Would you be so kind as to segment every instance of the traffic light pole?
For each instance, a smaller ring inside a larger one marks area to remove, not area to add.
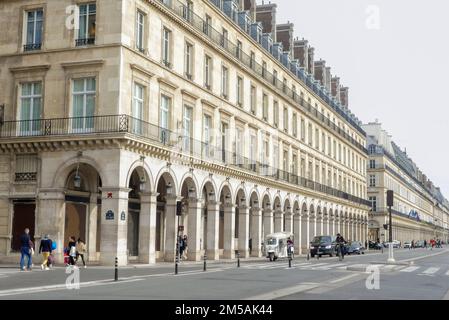
[[[394,263],[395,261],[393,253],[393,245],[392,240],[393,242],[392,231],[392,213],[391,206],[388,207],[389,215],[389,253],[389,257],[387,261],[389,263]]]

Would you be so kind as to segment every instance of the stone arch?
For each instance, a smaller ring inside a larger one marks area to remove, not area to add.
[[[141,182],[145,183],[144,184],[145,191],[152,192],[154,191],[155,187],[154,180],[151,169],[145,161],[137,160],[131,164],[126,177],[126,185],[128,186],[130,182],[132,174],[136,169],[140,178],[142,178]]]
[[[66,182],[67,178],[70,173],[77,165],[79,163],[87,164],[93,168],[97,171],[100,178],[104,184],[108,182],[106,175],[103,172],[103,168],[92,158],[84,155],[80,157],[75,156],[62,163],[55,172],[51,184],[52,188],[63,188],[66,186]]]
[[[202,195],[201,189],[199,189],[199,185],[198,181],[196,177],[192,172],[188,171],[189,172],[184,173],[180,180],[180,188],[179,192],[182,194],[185,188],[193,188],[195,193],[195,197],[198,198]]]
[[[180,191],[178,181],[177,181],[175,172],[170,168],[166,167],[163,167],[158,173],[155,180],[155,184],[156,192],[160,193],[158,189],[159,189],[161,182],[163,182],[165,186],[169,184],[169,182],[172,188],[172,194],[174,195],[178,195]]]

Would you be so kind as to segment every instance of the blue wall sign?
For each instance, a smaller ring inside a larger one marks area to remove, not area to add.
[[[105,219],[108,220],[114,220],[114,212],[112,210],[108,210],[105,215]]]

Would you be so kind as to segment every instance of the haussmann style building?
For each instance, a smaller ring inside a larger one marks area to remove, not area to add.
[[[394,239],[403,242],[401,243],[422,240],[439,239],[448,242],[449,238],[449,202],[442,194],[439,188],[435,186],[400,147],[393,141],[391,136],[383,129],[381,124],[377,121],[362,126],[367,134],[367,139],[369,158],[367,174],[368,182],[368,198],[372,205],[369,215],[369,240],[374,241],[389,241],[389,233],[387,224],[389,224],[389,214],[387,206],[387,190],[392,190],[394,194],[394,204],[392,208],[392,235]]]
[[[314,50],[306,40],[293,37],[293,23],[276,24],[276,4],[256,5],[254,1],[57,0],[11,0],[0,2],[0,103],[3,113],[0,128],[0,260],[17,262],[22,230],[29,227],[36,244],[45,233],[57,242],[57,258],[59,262],[70,235],[87,241],[89,261],[112,265],[118,256],[119,265],[174,260],[177,234],[188,235],[188,260],[200,260],[205,253],[209,260],[236,257],[260,256],[263,236],[278,231],[293,232],[296,253],[305,253],[313,236],[340,233],[347,239],[365,241],[368,233],[368,203],[366,184],[367,149],[365,132],[348,107],[348,91],[323,60],[314,60]]]

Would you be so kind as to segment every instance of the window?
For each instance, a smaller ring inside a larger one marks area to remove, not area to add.
[[[333,156],[335,160],[337,159],[336,154],[337,154],[336,141],[335,139],[333,142]]]
[[[193,47],[190,43],[186,42],[185,45],[185,76],[190,80],[192,80],[192,74],[193,64],[192,66],[193,60]]]
[[[318,151],[319,149],[319,145],[320,143],[319,138],[320,140],[319,130],[317,127],[315,130],[315,147]]]
[[[40,50],[42,45],[43,23],[43,9],[35,9],[37,10],[27,11],[26,14],[26,37],[24,47],[24,51]]]
[[[244,97],[243,88],[243,80],[242,78],[238,76],[237,79],[237,96],[236,103],[237,101],[237,106],[242,107],[243,105],[243,95]]]
[[[326,146],[326,142],[325,133],[322,133],[321,138],[321,144],[322,142],[321,148],[321,150],[324,154],[325,152]]]
[[[210,151],[211,137],[211,130],[212,120],[210,116],[208,115],[204,115],[203,120],[203,131],[204,151],[204,156],[206,157],[210,157],[211,155]]]
[[[228,123],[224,122],[221,122],[221,153],[222,161],[225,163],[227,163],[227,158],[226,151],[228,146],[227,144],[228,138],[227,140],[228,130]]]
[[[91,3],[89,4],[85,4],[79,5],[79,26],[78,37],[76,41],[76,46],[81,46],[95,43],[96,19],[96,3]]]
[[[240,128],[236,128],[236,134],[235,149],[236,157],[235,155],[236,163],[234,164],[241,166],[243,163],[243,149],[244,151],[243,142],[243,130]]]
[[[255,68],[255,63],[256,65],[255,58],[255,53],[252,51],[251,50],[250,57],[250,68],[253,69]]]
[[[134,83],[133,94],[133,101],[132,116],[133,118],[132,125],[133,123],[132,132],[139,134],[143,133],[142,132],[142,123],[143,115],[144,93],[144,87],[136,83]]]
[[[308,143],[311,147],[312,145],[313,137],[312,137],[313,135],[312,126],[309,122],[308,127]]]
[[[228,99],[228,71],[227,67],[223,66],[222,67],[222,79],[221,83],[222,89],[222,96],[226,99]]]
[[[263,94],[263,119],[264,121],[268,121],[268,96],[265,94]]]
[[[296,87],[295,85],[292,85],[292,96],[293,100],[297,101],[296,100],[297,96]]]
[[[288,155],[288,151],[286,150],[284,150],[283,153],[283,170],[286,174],[289,170]],[[284,179],[286,178],[285,176]]]
[[[228,46],[228,32],[227,30],[223,28],[222,31],[222,46],[225,48],[229,47]]]
[[[378,211],[377,210],[377,197],[375,196],[371,196],[370,195],[369,200],[371,203],[371,210],[374,212]]]
[[[283,92],[286,93],[287,87],[287,79],[285,78],[283,78],[283,82],[282,87]]]
[[[250,110],[253,115],[257,114],[256,113],[256,88],[255,86],[251,86],[250,99],[251,100],[250,103],[251,104],[250,106],[251,110]]]
[[[184,150],[188,152],[192,150],[191,145],[192,141],[193,119],[193,108],[185,105],[184,110],[183,124],[184,132]]]
[[[207,55],[205,55],[204,74],[205,87],[209,90],[211,89],[212,71],[212,58]]]
[[[171,50],[171,31],[166,28],[163,28],[163,34],[162,53],[162,61],[165,66],[170,68],[171,66],[170,52]]]
[[[292,169],[291,171],[293,175],[297,176],[298,175],[297,168],[298,170],[297,165],[297,156],[296,152],[292,154]]]
[[[96,78],[83,78],[73,80],[72,85],[72,116],[76,119],[73,119],[72,124],[72,130],[76,132],[85,132],[93,130],[94,124],[95,105],[96,87]]]
[[[301,139],[304,143],[305,139],[305,122],[304,118],[301,118]]]
[[[206,15],[203,27],[204,28],[203,30],[206,35],[210,36],[211,32],[209,31],[211,31],[212,19],[210,16]]]
[[[288,132],[288,109],[286,108],[284,108],[283,117],[284,115],[284,131],[287,132]]]
[[[374,175],[370,175],[369,178],[369,186],[371,187],[375,187],[376,185],[376,176]]]
[[[297,137],[297,114],[295,113],[293,113],[292,121],[292,125],[293,135],[295,137]]]
[[[267,64],[264,60],[262,63],[262,77],[265,78],[266,78],[267,74]]]
[[[331,150],[332,152],[331,147],[331,138],[332,137],[328,136],[327,149],[328,147],[328,155],[330,158],[331,154]]]
[[[274,101],[273,104],[274,120],[274,126],[277,127],[279,126],[279,105],[277,101]]]
[[[168,137],[170,127],[171,107],[171,99],[168,97],[164,95],[161,96],[160,117],[161,138],[161,142],[165,143],[168,142],[169,136]]]
[[[250,144],[249,160],[251,168],[254,171],[256,171],[256,156],[257,144],[256,135],[253,133],[251,133],[250,138]]]
[[[236,58],[240,60],[241,60],[242,56],[242,45],[241,41],[237,40],[236,54]]]
[[[24,83],[20,85],[20,91],[19,104],[18,112],[19,110],[18,118],[20,122],[20,136],[29,135],[33,135],[38,134],[41,128],[40,118],[41,118],[42,90],[42,82],[33,82],[31,83]]]
[[[136,47],[140,52],[144,53],[144,31],[145,19],[145,15],[141,11],[137,11],[136,20]]]
[[[263,176],[267,176],[269,174],[268,169],[268,165],[270,155],[269,152],[269,143],[267,139],[264,139],[263,143],[262,145],[263,149],[260,155],[260,161],[262,164],[262,174]]]
[[[186,7],[183,7],[184,11],[184,18],[189,22],[193,21],[192,20],[193,12],[193,2],[191,1],[187,1],[186,3]]]
[[[273,167],[275,170],[279,169],[279,149],[278,142],[276,142],[273,146]]]
[[[272,83],[276,88],[277,84],[277,80],[278,74],[276,70],[273,70],[273,76]]]
[[[374,169],[376,166],[376,161],[375,160],[371,160],[370,159],[369,164],[370,169]]]
[[[301,158],[300,165],[300,173],[301,177],[305,177],[305,159],[303,158]]]

